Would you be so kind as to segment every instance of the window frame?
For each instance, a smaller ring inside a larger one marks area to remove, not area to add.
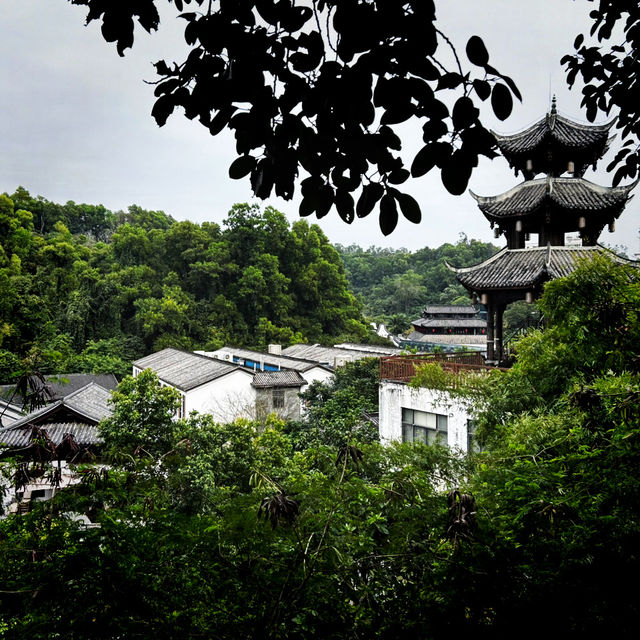
[[[447,415],[437,413],[402,407],[401,424],[402,432],[401,437],[403,442],[430,444],[436,443],[441,444],[448,445],[448,423],[449,419]]]
[[[285,387],[276,387],[272,389],[271,398],[272,407],[274,410],[279,409],[285,409]]]

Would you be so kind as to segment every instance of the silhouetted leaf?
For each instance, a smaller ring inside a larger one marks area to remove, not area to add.
[[[375,182],[371,182],[363,188],[356,206],[356,215],[360,218],[366,217],[372,211],[376,204],[384,194],[384,190],[383,186]]]
[[[399,168],[391,172],[388,176],[388,182],[392,184],[401,184],[405,182],[410,176],[409,171],[403,168]]]
[[[436,157],[433,144],[427,144],[418,152],[413,161],[411,167],[411,175],[416,178],[426,174],[436,165]]]
[[[394,197],[390,193],[386,193],[382,198],[380,202],[380,210],[379,223],[382,233],[386,236],[393,232],[393,231],[397,225],[398,219],[398,215]]]
[[[153,107],[151,114],[154,118],[159,126],[163,126],[171,113],[172,113],[175,107],[174,97],[171,95],[164,95],[157,99]]]
[[[489,55],[483,41],[480,37],[473,35],[468,41],[466,47],[466,53],[467,57],[471,63],[477,66],[483,67],[488,63]]]
[[[354,219],[354,200],[350,193],[344,189],[337,189],[335,193],[335,205],[341,219],[348,224],[352,223]]]
[[[463,81],[461,74],[451,72],[445,74],[441,76],[437,84],[436,90],[453,89],[459,86]]]
[[[233,179],[241,179],[250,173],[256,165],[256,158],[250,155],[244,155],[237,158],[229,167],[229,177]]]
[[[446,189],[453,195],[461,195],[466,190],[472,170],[472,165],[468,156],[457,149],[451,156],[441,170],[441,180]]]
[[[478,109],[474,105],[472,100],[465,96],[461,96],[456,102],[453,108],[452,114],[452,118],[454,126],[457,130],[466,128],[472,125],[478,117],[479,113]]]
[[[491,94],[491,87],[488,81],[482,80],[477,79],[473,81],[473,86],[476,93],[481,100],[486,100]]]
[[[407,194],[398,192],[396,195],[396,199],[403,215],[406,219],[415,224],[421,223],[421,212],[420,207],[416,200],[411,196]]]
[[[506,86],[500,83],[496,83],[493,88],[491,96],[491,104],[496,117],[501,120],[508,118],[512,111],[513,103],[510,91]]]

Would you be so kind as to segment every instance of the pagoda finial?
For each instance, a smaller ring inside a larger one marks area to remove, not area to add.
[[[547,124],[552,131],[555,126],[557,115],[556,102],[556,98],[555,93],[552,98],[551,110],[546,117]]]

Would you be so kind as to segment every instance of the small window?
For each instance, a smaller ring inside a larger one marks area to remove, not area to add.
[[[285,390],[276,388],[272,390],[272,407],[275,409],[279,409],[284,408],[285,404]]]
[[[476,425],[474,420],[468,419],[466,424],[467,428],[467,452],[477,452],[482,451],[482,447],[480,446],[475,438]]]
[[[446,415],[438,414],[402,408],[402,442],[415,442],[427,444],[432,444],[436,442],[447,445],[448,441],[448,419]]]

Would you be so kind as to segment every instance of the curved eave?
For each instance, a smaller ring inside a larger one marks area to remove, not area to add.
[[[447,265],[456,275],[457,280],[470,292],[482,292],[530,289],[536,287],[547,280],[565,276],[573,272],[579,259],[601,253],[606,253],[619,262],[635,264],[600,245],[585,247],[548,246],[523,249],[504,249],[493,257],[475,266],[457,269]]]
[[[535,151],[536,147],[548,137],[565,148],[583,151],[599,147],[606,148],[608,141],[608,134],[616,119],[614,118],[608,122],[598,125],[582,124],[557,115],[548,114],[529,127],[511,135],[503,135],[491,130],[490,132],[494,137],[499,148],[505,156],[518,156]],[[569,135],[563,135],[563,130],[568,130]]]
[[[639,179],[628,185],[620,187],[604,187],[581,178],[543,178],[523,182],[498,196],[480,196],[469,190],[470,195],[475,199],[484,215],[491,220],[499,220],[524,216],[538,211],[547,199],[555,206],[570,212],[612,212],[618,215],[630,198],[630,192],[638,183]]]

